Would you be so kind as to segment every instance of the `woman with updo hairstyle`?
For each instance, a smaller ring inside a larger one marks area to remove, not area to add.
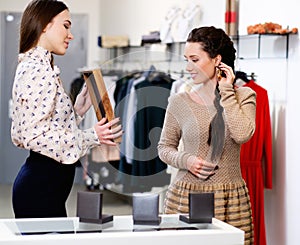
[[[247,87],[236,88],[233,84],[235,78],[234,73],[235,50],[232,40],[222,29],[211,26],[207,26],[193,29],[189,34],[184,49],[184,57],[186,61],[186,70],[190,75],[193,82],[192,90],[170,96],[160,140],[158,144],[158,154],[162,161],[178,169],[177,175],[168,188],[164,204],[164,213],[189,213],[189,193],[199,193],[214,192],[215,218],[237,227],[245,232],[245,244],[253,244],[253,226],[250,200],[247,187],[241,175],[240,162],[240,151],[241,145],[249,140],[255,131],[256,93],[251,89]],[[182,145],[178,148],[180,140]]]

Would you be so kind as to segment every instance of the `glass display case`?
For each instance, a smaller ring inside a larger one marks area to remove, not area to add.
[[[81,223],[78,217],[62,218],[21,219],[0,219],[0,244],[11,245],[28,244],[32,245],[39,244],[53,244],[57,245],[62,244],[87,244],[91,245],[96,244],[131,244],[129,245],[141,244],[145,245],[150,244],[184,244],[188,241],[190,245],[199,243],[208,245],[223,244],[223,245],[244,244],[244,232],[230,225],[213,218],[212,223],[199,223],[189,224],[179,220],[179,215],[161,215],[161,223],[158,225],[134,225],[133,220],[131,215],[126,215],[122,216],[114,216],[113,221],[103,224]]]

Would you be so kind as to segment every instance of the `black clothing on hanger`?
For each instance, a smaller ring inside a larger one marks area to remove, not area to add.
[[[238,79],[240,79],[247,83],[251,80],[248,79],[248,76],[245,72],[241,71],[236,71],[235,74],[235,81]]]

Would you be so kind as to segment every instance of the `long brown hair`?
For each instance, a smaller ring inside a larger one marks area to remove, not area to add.
[[[207,52],[210,58],[214,58],[219,54],[222,58],[222,62],[230,66],[234,70],[235,53],[236,53],[232,40],[230,38],[222,29],[211,26],[206,27],[202,27],[193,29],[188,35],[187,42],[197,42],[201,43],[202,49]],[[219,90],[217,85],[215,90],[215,94],[214,105],[217,111],[209,126],[209,134],[208,138],[207,143],[212,146],[212,151],[211,160],[216,160],[221,154],[223,150],[225,134],[225,125],[224,120],[222,115],[223,111],[223,108],[220,103],[220,97]]]
[[[20,30],[19,53],[23,53],[27,51],[33,47],[37,45],[39,39],[41,34],[48,23],[50,23],[53,18],[60,13],[68,8],[63,2],[54,0],[32,0],[27,6],[22,15]]]

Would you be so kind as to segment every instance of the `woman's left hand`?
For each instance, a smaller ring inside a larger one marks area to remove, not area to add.
[[[221,77],[218,82],[219,82],[219,84],[223,83],[232,84],[234,83],[235,75],[231,67],[227,65],[222,62],[221,62],[219,66],[217,67],[227,76],[225,77]]]
[[[88,91],[87,85],[85,83],[80,93],[77,95],[76,100],[74,106],[74,108],[77,114],[82,117],[89,109],[91,106],[92,105],[90,95]]]

